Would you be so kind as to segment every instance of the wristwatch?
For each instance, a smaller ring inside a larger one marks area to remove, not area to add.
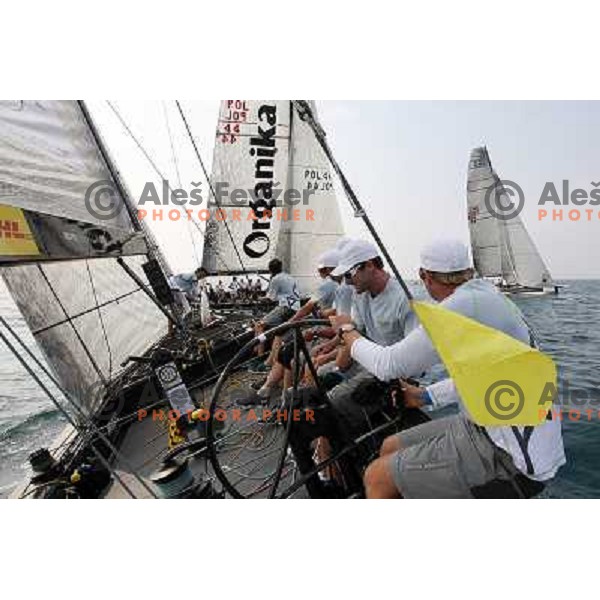
[[[348,333],[357,329],[354,323],[344,323],[338,330],[338,334],[342,341],[343,343],[343,338],[344,334]]]

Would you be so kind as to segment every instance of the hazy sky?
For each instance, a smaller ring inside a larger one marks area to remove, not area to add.
[[[393,102],[317,101],[319,115],[335,155],[403,273],[414,278],[418,263],[419,248],[426,242],[440,234],[457,236],[468,242],[466,211],[466,177],[469,152],[475,146],[486,144],[494,167],[502,178],[515,181],[524,189],[526,200],[521,216],[555,278],[600,277],[597,258],[600,254],[600,207],[583,206],[579,209],[594,208],[594,220],[574,222],[538,220],[538,200],[546,182],[553,181],[560,191],[563,179],[570,179],[572,189],[592,190],[591,181],[600,182],[600,102],[512,101],[399,101]],[[194,157],[173,102],[145,101],[114,103],[173,186],[177,183],[166,126],[165,107],[169,116],[184,186],[201,178],[199,165]],[[159,179],[104,102],[89,102],[92,112],[134,197],[138,197],[146,181]],[[192,235],[201,254],[202,241],[199,232],[183,223],[164,222],[151,224],[175,271],[192,270],[197,262],[192,243]],[[205,164],[210,171],[219,101],[184,101]],[[352,218],[346,200],[339,197],[349,234],[363,233],[362,226]]]

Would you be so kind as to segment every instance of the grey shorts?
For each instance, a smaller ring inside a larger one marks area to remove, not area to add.
[[[395,484],[405,498],[472,498],[471,488],[483,485],[495,479],[507,479],[507,471],[498,460],[498,450],[483,432],[462,415],[455,415],[426,423],[404,431],[398,434],[402,449],[388,457],[388,465]]]
[[[296,313],[291,309],[284,306],[277,306],[264,316],[261,320],[265,327],[265,330],[268,330],[282,324],[291,318]]]

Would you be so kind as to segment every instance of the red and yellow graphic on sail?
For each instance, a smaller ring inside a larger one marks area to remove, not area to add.
[[[40,252],[22,210],[12,206],[0,205],[0,257],[11,256],[39,256]]]

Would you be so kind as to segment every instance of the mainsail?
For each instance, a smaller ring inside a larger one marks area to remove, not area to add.
[[[510,205],[510,200],[497,174],[493,170],[487,149],[481,146],[473,150],[470,157],[467,190],[468,217],[474,265],[480,276],[501,278],[503,285],[510,287],[521,287],[541,289],[553,283],[550,274],[518,214],[506,219],[498,219],[490,212],[490,208],[498,214],[502,214],[503,208]]]
[[[332,247],[343,233],[342,224],[329,165],[309,126],[301,120],[289,101],[259,100],[224,100],[221,104],[215,144],[211,185],[216,196],[205,236],[203,266],[211,272],[234,274],[249,272],[266,273],[269,261],[276,256],[283,261],[285,269],[297,279],[302,295],[309,294],[316,286],[315,269],[318,255]],[[241,190],[245,200],[233,198],[233,190]]]
[[[471,153],[468,172],[467,193],[468,217],[474,266],[481,277],[501,277],[503,273],[502,262],[502,239],[501,222],[492,215],[485,201],[486,195],[490,189],[496,185],[496,176],[492,169],[487,149],[483,147],[474,149]]]
[[[67,101],[0,102],[0,272],[43,353],[65,390],[90,411],[100,396],[100,388],[122,369],[119,364],[129,356],[143,353],[166,332],[166,318],[116,262],[119,255],[145,281],[141,266],[151,253],[139,224],[129,211],[122,187],[113,175],[103,146],[82,103]],[[104,196],[94,198],[89,195],[99,185]]]

